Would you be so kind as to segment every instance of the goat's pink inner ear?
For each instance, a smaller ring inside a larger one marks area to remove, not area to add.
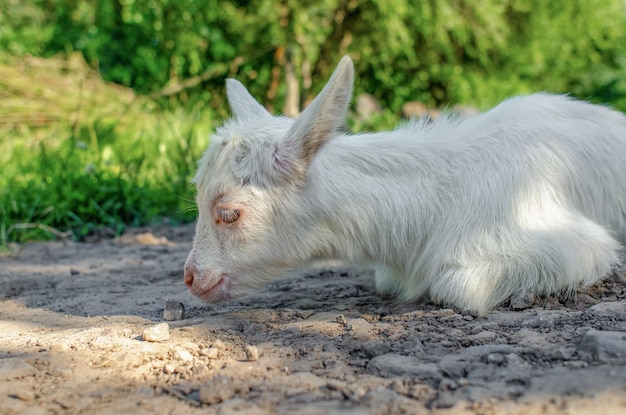
[[[293,162],[290,158],[286,151],[282,150],[279,145],[275,145],[273,153],[273,160],[274,164],[279,171],[283,173],[287,173],[291,171],[293,167]]]
[[[296,171],[303,174],[311,163],[314,156],[322,145],[336,134],[339,129],[344,125],[352,93],[352,88],[354,73],[352,62],[348,57],[344,57],[326,85],[319,94],[303,112],[294,121],[278,144],[279,156],[282,152],[285,158],[279,157],[278,167],[286,160],[290,165],[286,167],[288,171]]]
[[[276,146],[274,146],[274,155],[273,153],[274,160],[274,164],[282,171],[287,171],[289,168],[289,163],[286,158],[284,154],[280,151],[280,147]]]

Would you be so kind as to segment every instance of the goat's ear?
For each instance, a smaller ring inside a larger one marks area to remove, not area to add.
[[[348,56],[344,56],[340,62],[326,85],[319,94],[294,122],[285,135],[277,144],[274,154],[274,160],[277,167],[282,170],[303,173],[308,167],[317,150],[344,125],[352,95],[352,89],[354,78],[354,70],[352,61]]]
[[[232,111],[236,118],[243,120],[261,116],[271,116],[271,114],[260,104],[250,94],[242,83],[234,79],[230,78],[226,80],[226,88],[227,98]]]

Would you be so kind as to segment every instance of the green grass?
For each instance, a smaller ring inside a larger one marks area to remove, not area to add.
[[[195,162],[207,146],[213,118],[212,112],[199,106],[185,111],[168,111],[160,109],[151,101],[135,96],[132,92],[83,75],[78,79],[76,73],[68,75],[62,70],[38,83],[39,70],[27,75],[4,71],[4,83],[8,84],[0,94],[0,245],[36,239],[49,239],[61,236],[79,239],[98,228],[107,227],[119,233],[127,226],[145,225],[158,221],[179,222],[190,221],[195,217],[194,190],[189,182],[195,168]]]
[[[135,94],[132,90],[103,82],[97,74],[90,70],[79,55],[72,55],[69,60],[26,58],[0,67],[0,248],[11,242],[65,238],[80,239],[103,227],[120,234],[127,226],[138,226],[159,222],[178,223],[192,221],[196,216],[193,187],[190,183],[198,160],[206,147],[217,116],[213,111],[202,105],[186,109],[164,110],[147,98]],[[357,131],[368,131],[392,128],[397,122],[397,116],[388,110],[365,121],[349,120],[350,129]]]
[[[196,215],[193,209],[193,190],[189,183],[197,159],[206,145],[211,124],[210,114],[197,112],[185,113],[161,113],[138,115],[141,126],[129,125],[122,128],[110,122],[95,123],[89,128],[80,128],[75,131],[65,128],[56,129],[53,135],[39,140],[23,135],[15,134],[5,137],[14,144],[0,143],[4,168],[0,178],[0,243],[50,238],[69,231],[74,238],[81,238],[98,227],[107,226],[119,232],[127,225],[143,225],[165,217],[172,221],[189,221]]]

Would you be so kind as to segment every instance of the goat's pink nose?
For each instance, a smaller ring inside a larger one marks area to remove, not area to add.
[[[195,267],[191,266],[187,267],[185,267],[184,278],[184,283],[189,287],[191,287],[193,283]]]

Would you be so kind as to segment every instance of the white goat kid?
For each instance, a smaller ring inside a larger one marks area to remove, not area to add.
[[[297,119],[271,116],[237,80],[227,80],[227,96],[235,117],[217,130],[195,176],[199,216],[193,248],[185,264],[185,282],[193,294],[212,303],[240,296],[313,260],[330,259],[376,264],[376,288],[381,292],[409,300],[428,295],[434,300],[483,314],[506,299],[531,293],[546,294],[586,286],[607,275],[619,261],[626,238],[626,116],[612,110],[561,96],[542,94],[508,100],[486,113],[463,119],[443,119],[430,123],[414,123],[390,132],[351,135],[342,131],[351,98],[354,71],[351,59],[344,56],[325,88]]]

